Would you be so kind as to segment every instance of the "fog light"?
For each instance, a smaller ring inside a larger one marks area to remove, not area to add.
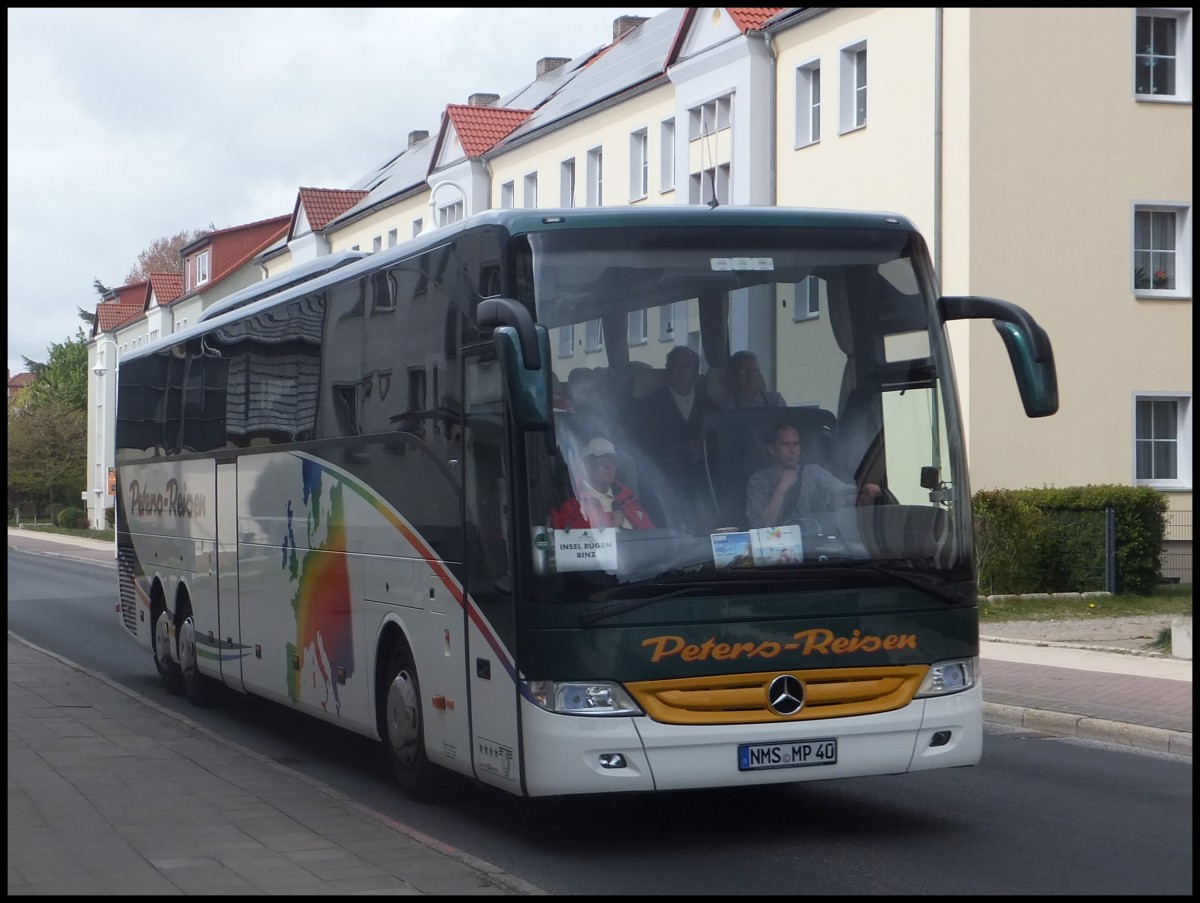
[[[607,753],[599,755],[599,761],[602,768],[611,769],[627,768],[627,763],[623,754],[619,753]]]
[[[932,736],[929,745],[931,748],[943,746],[949,743],[951,736],[951,731],[937,731]]]

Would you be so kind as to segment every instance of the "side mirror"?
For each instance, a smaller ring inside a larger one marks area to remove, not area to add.
[[[532,431],[544,431],[549,429],[551,422],[551,395],[549,375],[549,333],[543,326],[533,326],[533,342],[541,360],[547,362],[546,366],[530,370],[517,328],[510,326],[502,326],[494,329],[493,337],[497,348],[500,366],[514,419],[521,429]]]
[[[1032,418],[1052,415],[1058,411],[1058,391],[1055,363],[1049,336],[1029,313],[1017,305],[997,299],[977,296],[944,296],[938,299],[938,309],[943,321],[959,319],[991,318],[1006,347],[1026,415]]]

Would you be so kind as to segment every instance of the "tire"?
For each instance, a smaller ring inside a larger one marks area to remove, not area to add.
[[[426,754],[424,724],[419,680],[411,654],[402,640],[392,652],[381,694],[384,750],[395,778],[406,795],[415,800],[430,800],[439,795],[442,770],[432,763]]]
[[[177,632],[180,676],[186,696],[195,706],[207,706],[212,700],[215,689],[215,682],[210,678],[199,671],[195,624],[189,599],[184,595],[180,600],[178,608],[179,626]]]
[[[179,665],[172,659],[170,651],[170,617],[163,604],[158,604],[152,609],[153,625],[152,649],[155,666],[168,692],[173,695],[182,695],[185,691],[184,679]]]

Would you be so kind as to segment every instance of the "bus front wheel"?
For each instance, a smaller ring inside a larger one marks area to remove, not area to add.
[[[414,800],[430,799],[436,795],[438,778],[436,766],[428,759],[425,748],[424,726],[418,675],[411,654],[402,641],[394,649],[390,658],[384,695],[385,747],[392,770],[403,791]]]

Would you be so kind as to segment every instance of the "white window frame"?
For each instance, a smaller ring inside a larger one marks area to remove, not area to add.
[[[646,309],[631,310],[628,315],[628,345],[634,346],[647,344],[648,338],[648,319]]]
[[[380,252],[383,248],[383,238],[381,235],[373,237],[373,248],[372,253],[376,253]]]
[[[867,125],[868,115],[867,44],[865,39],[841,48],[839,79],[840,85],[839,100],[840,104],[839,127],[839,135],[863,128]]]
[[[1139,8],[1134,10],[1133,37],[1133,90],[1135,99],[1141,102],[1192,103],[1192,14],[1190,9],[1168,8]],[[1139,93],[1138,76],[1141,65],[1148,60],[1167,57],[1173,60],[1175,85],[1173,93]],[[1175,23],[1175,47],[1138,46],[1139,21],[1144,18],[1157,19],[1173,19]]]
[[[795,291],[794,295],[792,317],[793,322],[802,322],[817,319],[820,315],[820,278],[816,276],[808,276],[803,281],[794,284]]]
[[[423,230],[423,218],[419,217],[413,220],[412,236],[414,238],[420,235]]]
[[[388,248],[394,247],[398,242],[398,229],[390,229],[387,235],[387,244]]]
[[[675,189],[676,164],[675,147],[675,119],[671,118],[661,122],[660,133],[660,194],[670,191]]]
[[[649,153],[648,138],[648,131],[645,127],[630,133],[630,202],[646,199],[648,195]]]
[[[797,149],[818,143],[820,139],[821,91],[821,68],[819,59],[807,62],[799,66],[796,71],[796,128],[795,145]]]
[[[1137,299],[1190,300],[1192,295],[1192,275],[1193,267],[1191,205],[1166,202],[1135,201],[1132,207],[1130,226],[1130,240],[1131,258],[1130,283]],[[1139,214],[1169,214],[1174,216],[1174,248],[1138,247],[1139,242],[1137,225]],[[1158,288],[1154,287],[1153,273],[1163,260],[1168,264],[1172,256],[1174,260],[1174,286],[1170,288]],[[1150,285],[1139,285],[1138,270],[1139,266],[1150,270]],[[1138,262],[1147,260],[1149,255],[1150,267]]]
[[[584,352],[596,352],[602,350],[604,346],[603,331],[603,325],[600,319],[589,320],[585,324],[585,329]]]
[[[538,206],[538,173],[535,171],[525,175],[523,179],[523,207],[526,209],[536,209]]]
[[[501,184],[500,203],[500,209],[513,209],[515,206],[515,183],[512,181],[508,181]]]
[[[557,351],[557,357],[562,358],[572,357],[575,351],[574,324],[568,324],[559,328],[558,334]]]
[[[689,202],[693,204],[709,204],[714,200],[720,205],[729,205],[731,195],[731,165],[726,163],[689,175]]]
[[[587,153],[587,207],[598,207],[603,206],[603,147],[591,148]]]
[[[462,220],[465,216],[465,204],[464,199],[460,198],[446,205],[436,208],[434,220],[439,226],[445,226]]]
[[[195,262],[196,288],[208,282],[211,277],[211,249],[206,249],[196,255]]]
[[[576,175],[575,158],[573,157],[563,161],[560,165],[560,206],[567,208],[573,208],[575,204]]]
[[[1192,491],[1192,425],[1191,394],[1184,392],[1147,392],[1134,392],[1133,399],[1132,424],[1133,450],[1132,463],[1134,484],[1161,490],[1182,491]],[[1176,407],[1175,436],[1171,438],[1158,438],[1139,435],[1138,405],[1144,402],[1163,402],[1174,403]],[[1158,477],[1144,478],[1138,476],[1139,447],[1144,453],[1147,449],[1141,444],[1156,442],[1176,442],[1176,472],[1174,478],[1162,478]]]

